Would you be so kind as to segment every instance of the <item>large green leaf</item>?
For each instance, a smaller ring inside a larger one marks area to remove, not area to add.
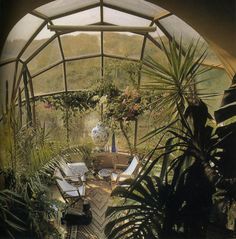
[[[153,231],[156,226],[150,227],[150,221],[157,223],[160,223],[163,219],[161,210],[163,209],[157,207],[161,205],[161,199],[154,195],[158,195],[158,187],[155,180],[148,176],[146,176],[142,182],[135,185],[134,188],[120,186],[113,191],[112,196],[120,197],[121,199],[125,199],[124,204],[107,208],[106,216],[110,218],[110,222],[106,226],[105,232],[108,238],[121,238],[119,239],[126,238],[145,238],[148,234],[152,238],[157,238],[158,233],[155,234]],[[162,227],[159,224],[158,228]]]

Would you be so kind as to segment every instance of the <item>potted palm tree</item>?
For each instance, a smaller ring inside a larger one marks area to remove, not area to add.
[[[197,44],[192,43],[184,50],[181,41],[178,46],[174,40],[166,46],[163,42],[162,47],[165,54],[167,63],[163,65],[151,58],[147,59],[146,66],[143,72],[150,77],[150,82],[143,86],[146,89],[156,89],[153,94],[160,95],[154,104],[155,109],[165,108],[167,112],[173,116],[171,121],[147,134],[146,139],[158,134],[163,134],[156,146],[146,157],[146,162],[136,179],[132,181],[126,181],[122,187],[116,188],[112,195],[120,198],[122,203],[108,208],[107,215],[110,219],[105,232],[108,238],[161,238],[165,239],[170,238],[206,238],[208,225],[210,220],[209,216],[214,202],[212,198],[216,189],[227,187],[231,191],[235,185],[235,181],[224,179],[217,169],[220,155],[219,150],[225,140],[218,138],[214,133],[214,120],[209,114],[206,106],[200,98],[197,87],[200,82],[198,76],[210,70],[201,66],[206,56],[205,50],[199,50]],[[155,172],[155,166],[162,160],[161,172]],[[165,135],[169,136],[165,142],[161,142]],[[235,201],[235,197],[231,195],[231,199]],[[150,172],[155,175],[151,177]]]

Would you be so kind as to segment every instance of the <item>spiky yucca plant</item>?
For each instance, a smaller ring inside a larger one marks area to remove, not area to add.
[[[142,73],[148,77],[148,81],[141,85],[141,88],[153,91],[155,96],[156,100],[152,102],[152,106],[157,110],[165,109],[165,115],[170,115],[175,117],[178,112],[176,105],[178,105],[182,113],[186,107],[189,102],[194,103],[197,97],[200,93],[197,91],[197,87],[202,81],[199,76],[201,76],[211,69],[208,67],[203,67],[202,64],[207,56],[206,49],[198,43],[191,42],[185,51],[181,40],[179,45],[174,39],[167,44],[160,39],[165,58],[165,64],[161,64],[156,60],[150,57],[145,58],[145,65],[143,68]]]
[[[167,136],[166,145],[162,146],[158,143],[155,149],[157,157],[149,158],[138,176],[129,188],[120,188],[113,194],[123,199],[123,204],[110,208],[107,214],[112,216],[106,231],[108,238],[127,238],[131,239],[138,238],[164,238],[175,238],[177,232],[180,237],[193,238],[206,238],[206,233],[210,217],[209,217],[213,204],[212,197],[217,187],[224,188],[226,184],[232,190],[235,184],[231,181],[223,178],[219,171],[220,151],[220,146],[227,136],[221,139],[215,134],[214,124],[206,106],[199,98],[197,86],[201,81],[198,80],[198,76],[209,70],[201,67],[205,57],[205,51],[199,54],[196,46],[191,43],[184,53],[182,45],[178,46],[174,41],[169,43],[168,47],[162,44],[163,49],[167,59],[167,65],[162,65],[152,59],[148,59],[144,73],[150,76],[152,81],[144,86],[145,88],[154,89],[154,94],[160,94],[160,96],[154,104],[157,110],[166,109],[170,109],[168,113],[175,116],[178,115],[177,120],[174,121],[149,133],[145,139],[148,139],[158,134],[162,133],[160,141],[164,139],[163,135]],[[150,191],[148,197],[145,189],[153,184],[150,181],[146,186],[146,179],[155,166],[163,158],[163,163],[159,181],[163,184],[158,184]],[[160,200],[163,196],[161,189],[165,189],[164,192],[165,197],[163,205],[156,199],[156,205],[152,204],[150,198],[157,198]],[[138,216],[129,216],[135,212]],[[145,204],[143,211],[139,208]],[[129,210],[130,204],[134,206]]]

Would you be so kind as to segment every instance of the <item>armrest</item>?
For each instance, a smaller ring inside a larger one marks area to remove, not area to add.
[[[82,182],[86,182],[86,175],[84,173],[84,175],[80,177],[80,178]]]
[[[74,181],[79,181],[81,176],[79,175],[76,175],[72,176],[68,176],[64,177],[65,180]],[[76,180],[73,180],[74,179]]]
[[[65,190],[67,191],[63,190],[62,192],[64,193],[77,191],[78,192],[79,192],[78,189],[73,189],[75,190]]]
[[[131,175],[122,174],[122,173],[118,175],[116,182],[119,184],[119,182],[121,182],[132,177]]]

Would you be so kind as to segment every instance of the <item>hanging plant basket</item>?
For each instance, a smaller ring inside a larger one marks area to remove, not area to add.
[[[107,108],[105,113],[107,118],[112,118],[117,121],[122,121],[120,120],[127,121],[132,121],[136,120],[139,115],[143,112],[143,108],[142,101],[141,97],[137,90],[133,89],[134,90],[127,88],[124,93],[115,98],[114,98],[107,103]]]

